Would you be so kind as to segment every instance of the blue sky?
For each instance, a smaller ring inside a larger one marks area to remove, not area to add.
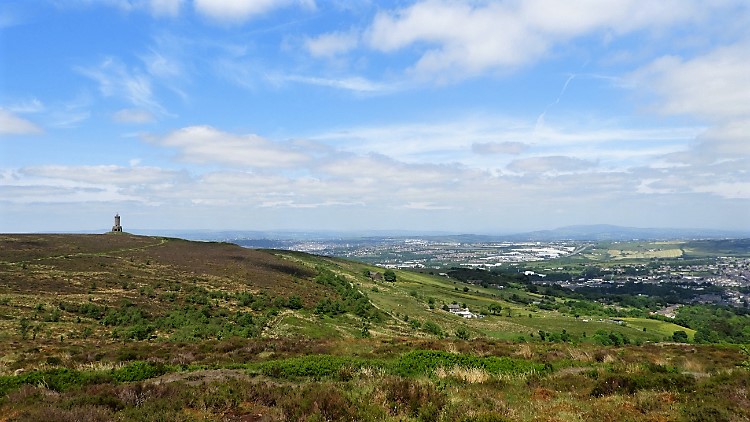
[[[601,223],[643,227],[750,229],[750,4],[743,0],[570,0],[487,1],[247,0],[11,0],[0,3],[0,232],[106,230],[118,211],[126,229],[365,230],[417,230],[494,233]]]

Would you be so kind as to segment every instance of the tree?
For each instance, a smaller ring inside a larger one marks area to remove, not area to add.
[[[296,296],[291,296],[288,300],[288,308],[293,309],[301,309],[303,306],[302,301],[300,297],[295,295]]]
[[[687,343],[688,341],[688,336],[686,332],[682,330],[678,330],[674,332],[673,333],[672,337],[673,341],[681,343]]]
[[[384,272],[383,275],[384,280],[388,282],[395,282],[396,280],[396,275],[394,271],[389,269]]]
[[[29,329],[30,331],[31,326],[30,322],[28,318],[22,317],[19,323],[19,325],[18,330],[23,340],[27,340]]]
[[[457,338],[463,340],[469,340],[470,338],[470,334],[468,330],[464,327],[459,327],[456,331],[455,333]]]

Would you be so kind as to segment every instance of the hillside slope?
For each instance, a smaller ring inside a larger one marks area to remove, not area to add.
[[[155,338],[186,340],[217,338],[238,335],[258,337],[348,338],[369,335],[392,337],[445,337],[461,331],[463,336],[531,341],[539,332],[558,333],[583,341],[597,331],[617,332],[636,341],[660,341],[682,327],[659,322],[657,329],[641,330],[644,325],[635,319],[628,326],[598,317],[575,316],[540,309],[533,304],[544,297],[510,286],[503,290],[462,283],[445,277],[399,271],[397,282],[391,283],[365,276],[366,271],[383,271],[360,263],[293,252],[245,249],[233,244],[117,234],[96,235],[0,235],[0,322],[5,338],[30,337],[78,339],[85,328],[86,335],[106,341]],[[465,319],[445,311],[453,303],[467,308],[482,319]]]

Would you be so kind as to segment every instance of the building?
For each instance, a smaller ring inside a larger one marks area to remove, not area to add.
[[[468,308],[463,308],[456,304],[448,304],[446,308],[452,314],[463,317],[468,319],[477,318],[481,318],[481,315],[470,312]]]
[[[117,213],[114,218],[114,226],[113,226],[111,231],[114,232],[122,232],[123,230],[121,225],[120,222],[121,216],[120,218],[119,213]]]

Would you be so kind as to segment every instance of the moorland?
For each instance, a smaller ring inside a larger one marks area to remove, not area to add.
[[[750,336],[748,315],[740,309],[685,305],[676,319],[651,315],[651,309],[664,304],[641,293],[574,293],[555,285],[539,286],[521,275],[457,269],[437,273],[394,270],[395,281],[374,265],[290,251],[246,249],[230,243],[202,242],[119,233],[98,235],[0,234],[0,420],[195,420],[260,421],[265,420],[616,421],[740,421],[750,419],[750,357],[744,344]],[[621,248],[603,247],[610,259],[633,260],[644,258],[623,252]],[[479,318],[464,318],[449,311],[458,307]]]

